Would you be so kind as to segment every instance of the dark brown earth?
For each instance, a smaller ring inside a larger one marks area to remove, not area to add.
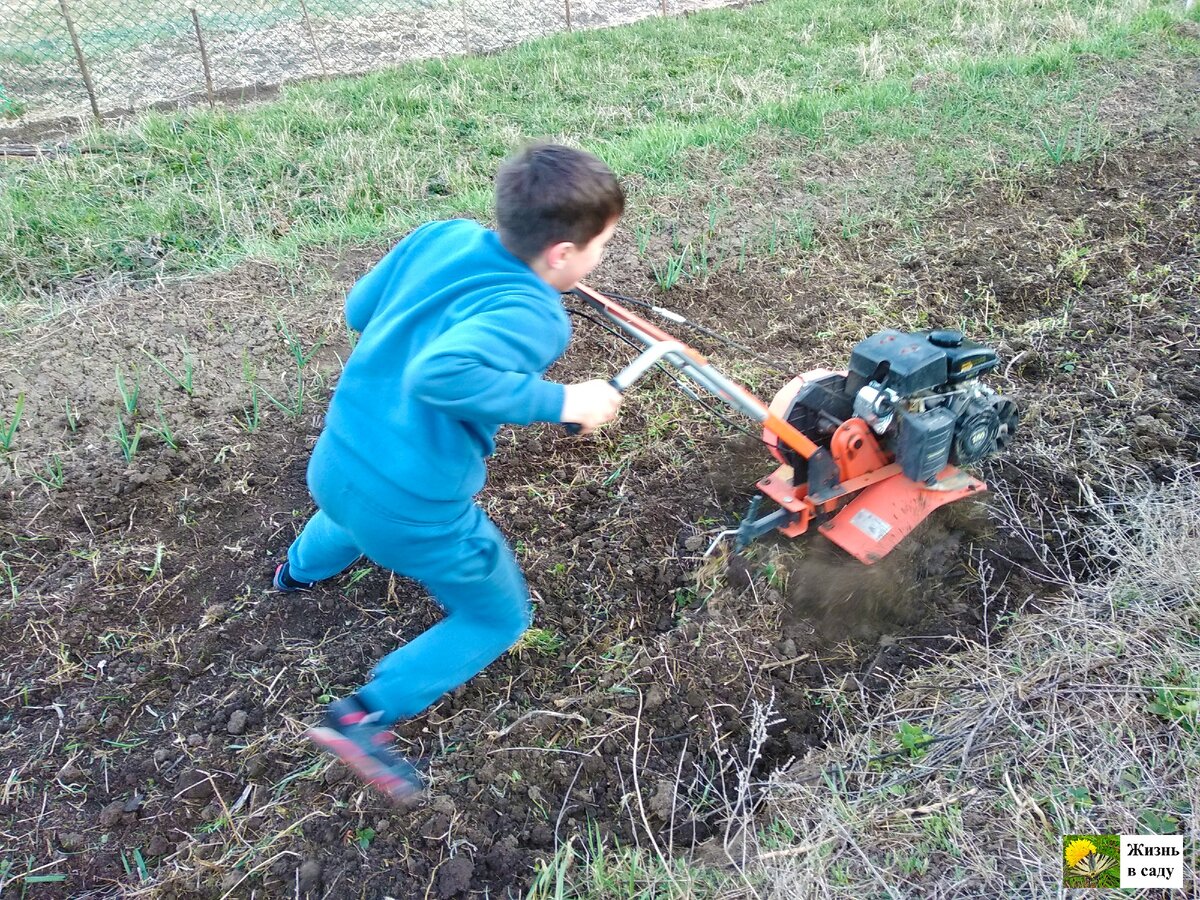
[[[357,687],[377,657],[434,622],[435,610],[415,586],[364,566],[305,597],[267,591],[270,570],[310,511],[303,469],[348,343],[340,318],[341,292],[378,252],[316,260],[295,277],[252,264],[228,275],[135,291],[9,338],[0,365],[0,418],[25,394],[26,411],[5,468],[0,513],[3,673],[0,677],[0,836],[11,896],[78,897],[127,893],[156,884],[159,897],[517,897],[529,883],[534,863],[590,824],[627,845],[651,836],[685,853],[723,826],[757,703],[771,702],[777,722],[754,770],[761,775],[822,743],[835,725],[828,685],[871,698],[928,658],[963,648],[999,623],[984,584],[1006,582],[1018,598],[1045,592],[1038,561],[996,509],[1061,508],[1063,521],[1026,524],[1060,535],[1067,567],[1081,489],[1103,468],[1141,467],[1163,477],[1200,460],[1200,374],[1196,332],[1200,143],[1162,136],[1108,158],[1018,186],[986,185],[926,221],[920,245],[884,225],[848,244],[832,229],[793,272],[768,259],[678,287],[664,302],[796,369],[843,365],[851,344],[881,326],[956,325],[999,348],[1004,361],[991,383],[1022,402],[1025,430],[1007,456],[983,467],[994,493],[941,511],[877,568],[863,568],[817,537],[764,542],[733,569],[700,559],[711,535],[731,522],[771,463],[752,441],[706,416],[659,382],[634,390],[619,423],[583,440],[549,427],[502,431],[483,504],[513,541],[537,600],[536,627],[545,631],[398,732],[404,746],[430,762],[434,797],[413,810],[392,810],[299,740],[323,701]],[[626,353],[583,321],[560,379],[609,374]],[[660,297],[627,237],[594,283],[635,295]],[[698,338],[696,343],[768,397],[787,377]],[[141,385],[136,414],[121,413],[115,370]],[[113,437],[119,419],[143,438],[127,466]],[[194,394],[185,393],[147,354],[181,376],[186,355],[195,360]],[[290,415],[265,396],[290,406],[298,377],[306,400]],[[30,871],[65,879],[24,885],[11,876]],[[258,385],[260,423],[250,429],[252,384]],[[177,447],[148,431],[165,423]]]

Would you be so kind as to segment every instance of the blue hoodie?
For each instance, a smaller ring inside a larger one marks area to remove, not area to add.
[[[494,435],[500,425],[560,421],[565,387],[543,379],[544,373],[566,349],[571,329],[559,292],[503,247],[496,233],[465,219],[424,224],[395,246],[379,264],[356,283],[346,298],[347,323],[361,334],[335,390],[309,472],[309,479],[350,485],[385,510],[412,503],[414,497],[436,503],[467,500],[481,490],[486,480],[485,459],[495,450]]]

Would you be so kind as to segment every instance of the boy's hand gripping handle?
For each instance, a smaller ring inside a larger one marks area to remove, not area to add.
[[[567,433],[571,435],[578,435],[582,430],[582,426],[578,423],[571,422],[569,423],[564,423],[564,427]],[[618,380],[618,376],[608,380],[609,385],[619,392],[623,394],[624,390]]]
[[[678,341],[672,340],[656,342],[643,351],[630,363],[608,382],[618,392],[624,394],[629,387],[659,361],[674,354],[683,354],[686,360],[686,346]],[[583,428],[577,423],[563,423],[567,433],[573,435],[578,435]]]

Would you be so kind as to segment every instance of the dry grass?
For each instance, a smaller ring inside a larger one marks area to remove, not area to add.
[[[945,658],[923,670],[886,700],[886,705],[860,721],[852,702],[837,713],[844,721],[843,738],[772,779],[749,853],[736,842],[729,847],[758,895],[818,897],[1057,896],[1061,877],[1061,835],[1069,833],[1144,833],[1157,830],[1194,834],[1200,822],[1200,791],[1194,778],[1200,762],[1195,740],[1200,644],[1197,639],[1200,562],[1193,549],[1200,544],[1200,478],[1185,470],[1174,484],[1155,486],[1137,477],[1113,476],[1111,499],[1086,489],[1083,513],[1092,523],[1074,534],[1064,527],[1074,565],[1048,551],[1045,534],[1024,530],[1022,535],[1049,565],[1039,575],[1053,584],[1055,598],[1012,618],[1011,625],[970,651]],[[929,734],[929,742],[908,751],[898,743],[898,730],[906,723]],[[998,596],[1006,590],[1004,573],[981,568],[980,577]],[[1194,855],[1185,867],[1185,883],[1197,889]],[[1005,526],[1022,531],[1020,520],[1009,514]]]

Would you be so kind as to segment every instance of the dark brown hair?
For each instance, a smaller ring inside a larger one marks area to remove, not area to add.
[[[499,236],[505,247],[518,258],[530,262],[547,247],[565,240],[581,246],[591,241],[624,211],[625,196],[617,178],[605,163],[590,153],[559,145],[540,143],[527,146],[505,161],[496,175],[496,216]]]

